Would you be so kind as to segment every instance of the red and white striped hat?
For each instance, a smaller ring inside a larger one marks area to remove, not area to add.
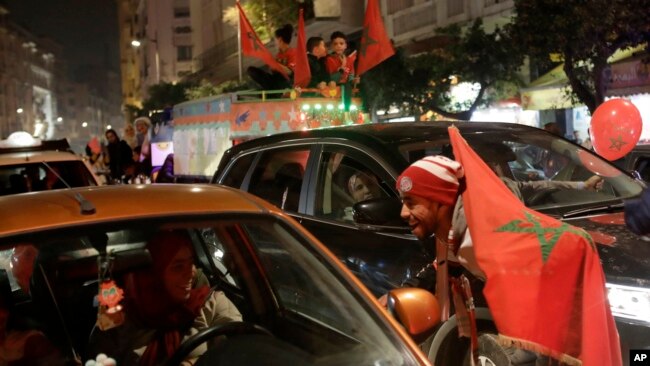
[[[461,164],[444,156],[437,155],[426,157],[415,162],[403,171],[397,180],[396,187],[400,193],[405,194],[406,193],[430,199],[445,205],[451,205],[455,202],[459,187],[459,179],[464,176],[464,171]]]

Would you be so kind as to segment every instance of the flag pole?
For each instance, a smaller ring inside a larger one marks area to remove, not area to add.
[[[243,71],[243,61],[241,43],[241,17],[238,11],[238,18],[237,16],[238,22],[237,32],[238,46],[238,70],[239,82],[241,83],[243,80],[242,69]],[[239,0],[236,2],[239,3]]]

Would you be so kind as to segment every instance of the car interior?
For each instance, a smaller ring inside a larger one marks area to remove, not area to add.
[[[271,153],[264,156],[262,161],[257,165],[251,179],[251,184],[249,188],[249,192],[268,201],[286,211],[297,212],[299,207],[300,196],[307,158],[309,154],[308,151],[291,151],[280,153]]]
[[[60,162],[50,162],[46,165],[42,163],[27,163],[12,165],[0,166],[0,196],[4,195],[22,193],[45,190],[47,189],[46,181],[49,177],[56,178],[57,173],[66,182],[64,183],[59,179],[53,184],[51,189],[66,188],[66,183],[72,187],[78,187],[95,185],[94,181],[81,161],[64,161]],[[56,169],[56,174],[51,172]]]
[[[342,362],[336,355],[345,354],[344,350],[357,349],[362,356],[363,341],[353,336],[356,320],[350,319],[351,325],[340,320],[348,317],[346,308],[328,300],[328,296],[313,284],[314,276],[308,269],[326,267],[305,254],[299,239],[286,230],[273,231],[277,224],[269,223],[263,225],[243,224],[239,218],[216,226],[203,224],[185,228],[193,241],[196,254],[195,265],[206,274],[211,285],[223,291],[242,313],[244,321],[218,332],[235,335],[227,348],[211,352],[205,359],[220,360],[217,364],[246,363],[258,363],[273,353],[284,360],[298,364],[313,364],[314,357],[329,357],[333,364]],[[125,274],[153,265],[144,244],[153,230],[175,224],[158,225],[149,222],[137,228],[132,226],[72,233],[52,239],[44,239],[44,245],[40,245],[27,293],[17,286],[14,278],[13,291],[7,291],[7,283],[11,278],[11,267],[0,273],[0,284],[2,300],[11,299],[14,318],[22,318],[24,323],[43,332],[69,360],[94,358],[89,343],[93,332],[97,332],[98,309],[97,296],[100,273],[107,274],[121,286]],[[261,348],[257,359],[240,359],[241,350],[250,346],[251,339]],[[336,291],[346,297],[354,296],[341,288]],[[0,253],[6,257],[13,251],[9,249]],[[98,254],[107,250],[111,255]],[[326,286],[340,286],[335,282]],[[341,295],[332,296],[337,301]],[[291,250],[283,243],[290,243]]]

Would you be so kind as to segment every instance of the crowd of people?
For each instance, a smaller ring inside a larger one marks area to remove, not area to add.
[[[353,88],[361,81],[355,73],[356,50],[351,50],[348,46],[347,36],[342,32],[336,31],[331,34],[329,41],[329,53],[328,53],[325,40],[320,36],[310,37],[306,43],[307,56],[311,75],[311,79],[307,86],[306,95],[315,95],[329,89],[341,88],[344,97],[351,97]],[[252,80],[259,85],[262,90],[279,90],[293,87],[293,75],[296,65],[297,52],[295,48],[291,47],[293,28],[289,23],[275,31],[274,36],[275,43],[278,49],[275,59],[282,66],[289,77],[287,78],[278,71],[270,71],[266,69],[252,66],[247,69],[247,73]],[[317,90],[318,92],[308,91]]]
[[[102,146],[97,138],[88,143],[85,150],[87,159],[95,172],[104,176],[108,184],[148,183],[153,182],[173,182],[173,154],[169,154],[160,168],[152,166],[151,143],[152,123],[148,117],[137,117],[133,124],[127,123],[124,128],[122,138],[115,129],[105,130],[105,136],[106,144]]]

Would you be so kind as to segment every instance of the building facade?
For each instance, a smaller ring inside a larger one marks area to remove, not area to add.
[[[61,48],[53,41],[37,37],[8,19],[8,10],[0,10],[0,77],[0,137],[5,138],[14,131],[26,131],[37,137],[44,138],[54,138],[58,116],[55,92],[56,83],[55,72],[57,58],[54,53],[60,53]]]

